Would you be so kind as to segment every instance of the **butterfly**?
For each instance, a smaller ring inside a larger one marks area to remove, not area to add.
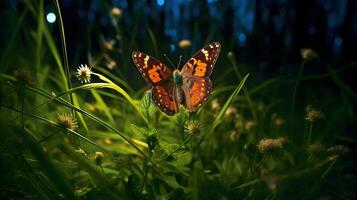
[[[152,99],[159,109],[169,115],[173,115],[179,112],[179,105],[182,104],[185,108],[191,112],[197,111],[206,101],[212,89],[212,83],[209,77],[210,77],[214,66],[221,50],[221,46],[219,42],[214,42],[205,46],[194,54],[184,65],[181,70],[176,69],[173,71],[168,67],[157,59],[147,54],[141,52],[135,51],[132,54],[132,58],[134,63],[145,80],[152,87],[151,91]]]

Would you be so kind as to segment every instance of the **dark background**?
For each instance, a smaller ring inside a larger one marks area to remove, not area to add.
[[[135,1],[117,0],[102,1],[98,0],[87,1],[83,0],[74,1],[68,0],[60,1],[65,28],[69,58],[75,63],[87,58],[87,52],[94,53],[99,52],[99,37],[118,40],[113,29],[109,13],[112,7],[119,7],[122,11],[120,24],[125,35],[130,35],[136,20],[140,21],[135,49],[140,49],[144,51],[150,51],[150,47],[143,46],[149,38],[146,27],[150,27],[158,39],[160,53],[167,53],[177,57],[178,42],[182,39],[190,39],[193,45],[192,51],[211,41],[218,40],[229,50],[234,50],[238,59],[244,63],[251,63],[263,69],[267,67],[271,68],[276,66],[285,67],[300,61],[299,52],[301,48],[307,47],[315,49],[324,61],[335,66],[347,65],[356,60],[355,49],[357,42],[357,2],[353,0],[326,0],[304,1],[270,0],[241,0],[225,1],[213,0],[201,1],[179,0],[159,0],[151,1],[139,0]],[[3,2],[3,11],[11,9],[21,11],[22,4],[17,0]],[[55,12],[53,1],[46,1],[46,12]],[[52,25],[54,33],[58,33],[57,21]],[[4,38],[10,33],[3,33]],[[118,48],[128,48],[124,46]]]
[[[155,1],[146,1],[142,0],[134,1],[119,0],[111,1],[74,1],[64,0],[61,1],[64,20],[69,46],[87,43],[82,35],[88,31],[94,34],[100,34],[94,25],[98,26],[101,33],[106,33],[105,37],[115,37],[110,34],[112,29],[108,12],[107,6],[118,6],[122,11],[122,23],[129,35],[135,19],[140,14],[139,41],[148,39],[146,30],[146,26],[150,26],[155,34],[163,40],[176,46],[181,39],[190,39],[197,47],[208,41],[215,40],[222,40],[237,52],[238,58],[245,62],[255,62],[267,61],[279,64],[285,64],[291,62],[296,62],[299,58],[298,52],[304,47],[314,48],[326,61],[337,65],[346,64],[356,59],[353,49],[357,44],[357,1],[349,0],[287,1],[281,0],[258,1],[252,0],[217,1],[213,0],[203,1],[176,0],[168,1],[161,0]],[[88,22],[93,24],[88,30]],[[163,45],[164,49],[168,49],[167,45]],[[49,6],[48,10],[54,9]],[[91,37],[96,40],[95,35]]]

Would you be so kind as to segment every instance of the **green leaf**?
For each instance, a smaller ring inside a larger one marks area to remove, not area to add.
[[[178,183],[175,176],[173,175],[165,175],[167,176],[163,176],[162,179],[162,180],[172,188],[175,189],[180,189],[184,190],[185,194],[187,191],[187,189]]]
[[[188,152],[184,152],[176,153],[174,157],[176,158],[176,163],[179,165],[184,166],[190,164],[192,160],[192,155],[191,153],[187,151]]]
[[[130,127],[132,131],[132,133],[140,139],[143,140],[149,135],[149,133],[147,129],[141,127],[134,124],[130,124]]]

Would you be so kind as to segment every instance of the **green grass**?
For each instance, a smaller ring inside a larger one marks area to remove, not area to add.
[[[141,77],[131,60],[131,51],[137,48],[136,38],[142,14],[136,13],[132,30],[126,30],[118,17],[112,16],[114,31],[122,38],[118,43],[124,49],[103,49],[94,60],[92,83],[82,84],[75,76],[77,63],[68,59],[65,32],[65,25],[59,17],[59,26],[53,28],[61,33],[57,39],[44,19],[44,1],[25,1],[21,12],[9,12],[7,17],[12,26],[7,29],[9,41],[0,51],[0,105],[0,135],[1,165],[0,198],[28,199],[288,199],[354,199],[356,195],[353,187],[356,183],[354,164],[351,153],[357,140],[349,134],[349,127],[357,119],[353,110],[357,94],[341,77],[342,72],[347,72],[351,65],[333,69],[329,66],[324,74],[305,75],[304,71],[313,61],[302,61],[293,76],[277,76],[259,82],[250,67],[237,61],[229,46],[222,42],[222,51],[213,73],[213,91],[207,103],[196,113],[190,113],[182,107],[180,112],[174,116],[168,116],[159,111],[145,91],[149,89],[143,81],[139,83],[128,79],[127,75]],[[158,42],[159,34],[147,25],[148,44],[140,44],[151,49],[148,53],[159,57],[162,48],[167,48],[170,44]],[[58,115],[63,113],[74,119],[78,127],[71,127],[58,120]],[[106,59],[114,53],[120,58],[113,70],[105,67]],[[327,79],[340,90],[340,94],[321,84]],[[223,38],[217,33],[211,33],[208,38]],[[313,113],[304,111],[309,104],[313,105]],[[54,1],[59,16],[61,5]],[[191,46],[189,50],[181,50],[184,55],[193,50]],[[317,90],[312,84],[322,85]],[[27,19],[35,22],[28,26]],[[284,91],[286,86],[290,88],[288,92]],[[109,12],[111,6],[105,5]]]

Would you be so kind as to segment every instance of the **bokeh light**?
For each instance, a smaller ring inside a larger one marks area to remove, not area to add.
[[[52,12],[48,13],[46,16],[46,20],[50,23],[54,23],[56,20],[56,15]]]

